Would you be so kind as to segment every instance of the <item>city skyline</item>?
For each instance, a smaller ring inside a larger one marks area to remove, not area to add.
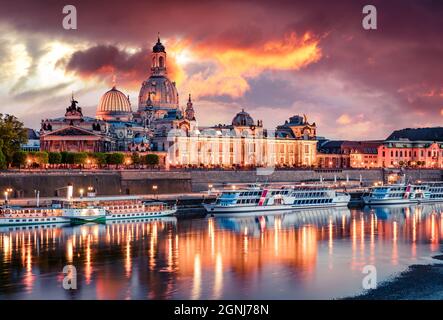
[[[200,126],[229,123],[234,115],[244,107],[254,119],[264,119],[264,125],[273,128],[293,114],[307,114],[310,120],[316,122],[319,135],[337,139],[385,139],[393,130],[408,127],[439,126],[443,115],[443,77],[440,72],[442,47],[441,38],[442,23],[438,18],[443,6],[431,1],[418,2],[374,1],[378,14],[378,30],[364,30],[361,26],[363,1],[343,1],[333,4],[315,3],[307,4],[282,2],[277,6],[264,2],[254,4],[210,1],[205,2],[150,4],[110,2],[102,3],[72,3],[78,9],[78,30],[63,30],[62,25],[62,5],[49,3],[43,7],[26,0],[5,4],[8,14],[0,14],[0,24],[5,32],[0,37],[0,95],[4,101],[0,112],[16,114],[29,127],[38,128],[41,120],[59,115],[67,107],[72,90],[86,115],[94,115],[100,96],[112,86],[113,75],[117,77],[117,87],[131,97],[132,109],[136,110],[138,91],[141,83],[149,74],[150,50],[159,33],[168,50],[169,79],[176,82],[181,97],[180,106],[185,107],[187,94],[192,94]]]

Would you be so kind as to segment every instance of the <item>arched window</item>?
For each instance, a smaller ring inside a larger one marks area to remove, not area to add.
[[[159,59],[159,67],[163,68],[164,66],[164,59],[165,58],[161,57]]]

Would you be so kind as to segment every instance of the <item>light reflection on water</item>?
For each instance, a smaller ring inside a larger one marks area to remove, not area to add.
[[[189,219],[165,218],[139,222],[121,221],[105,225],[8,227],[0,228],[0,299],[255,299],[327,299],[353,295],[362,291],[363,267],[372,263],[377,269],[378,281],[384,280],[412,264],[433,262],[430,257],[439,251],[439,243],[443,236],[443,205],[403,207],[399,206],[359,210],[339,209],[310,210],[267,216]],[[67,291],[62,288],[63,266],[73,264],[78,272],[78,289]]]

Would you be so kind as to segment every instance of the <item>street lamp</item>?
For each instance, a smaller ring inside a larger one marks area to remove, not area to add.
[[[8,201],[9,192],[10,194],[13,190],[12,188],[8,188],[4,191],[5,203],[6,205]]]
[[[36,198],[36,206],[39,207],[40,194],[40,190],[34,190],[34,191]]]
[[[157,200],[158,198],[158,193],[157,195],[158,186],[157,185],[153,185],[152,188],[156,197]]]
[[[84,197],[83,196],[84,190],[82,187],[80,190],[79,188],[80,198]]]
[[[209,196],[212,190],[213,186],[212,184],[208,184],[208,194]]]

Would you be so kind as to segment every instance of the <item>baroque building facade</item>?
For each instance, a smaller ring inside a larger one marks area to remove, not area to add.
[[[378,148],[378,156],[379,162],[383,167],[394,168],[405,166],[432,168],[443,168],[443,127],[432,127],[428,128],[409,128],[394,131]]]
[[[136,110],[133,110],[129,97],[119,90],[115,85],[100,98],[94,118],[85,116],[73,97],[64,117],[42,120],[40,135],[42,151],[71,151],[104,152],[120,151],[131,152],[156,152],[165,154],[165,166],[308,166],[316,165],[316,123],[309,123],[306,116],[294,116],[274,130],[265,129],[261,120],[256,121],[244,110],[237,113],[230,124],[207,127],[199,127],[191,95],[189,94],[185,107],[180,108],[178,91],[175,83],[168,78],[166,47],[158,40],[152,49],[150,74],[146,80],[142,82]]]

